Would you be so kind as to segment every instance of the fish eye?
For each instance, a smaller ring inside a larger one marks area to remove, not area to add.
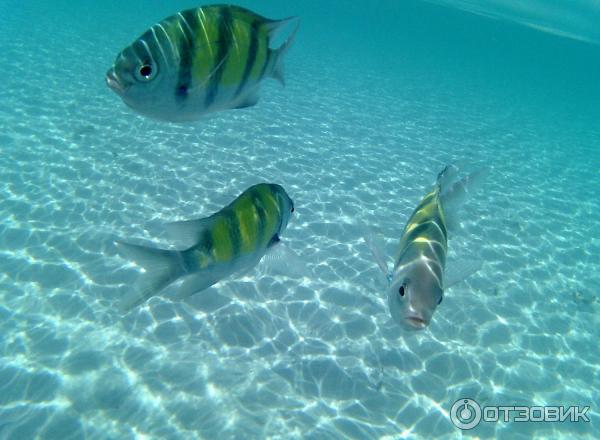
[[[145,63],[138,67],[136,78],[140,80],[144,81],[152,79],[154,75],[154,69],[152,65],[148,63]]]
[[[295,211],[294,207],[291,207],[291,212],[294,212]]]
[[[149,77],[152,73],[152,67],[149,65],[142,65],[140,69],[140,75],[145,77]]]
[[[402,285],[401,285],[398,292],[401,297],[403,297],[405,294],[405,288],[404,284]]]

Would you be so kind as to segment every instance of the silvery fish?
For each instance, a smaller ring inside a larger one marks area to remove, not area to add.
[[[281,20],[270,20],[241,7],[230,5],[212,5],[183,11],[169,17],[154,25],[116,57],[114,64],[107,72],[106,79],[108,86],[119,95],[128,106],[143,115],[164,121],[188,121],[195,120],[208,113],[229,109],[250,107],[256,104],[259,98],[259,84],[265,77],[273,77],[284,84],[283,57],[290,47],[298,28],[298,20],[295,16]],[[273,37],[291,22],[297,23],[287,40],[277,49],[270,48]]]
[[[458,170],[454,165],[448,165],[438,176],[435,188],[420,201],[408,221],[402,234],[392,271],[388,273],[388,267],[383,253],[372,238],[367,240],[378,264],[386,275],[389,282],[388,293],[388,304],[393,320],[407,330],[419,330],[428,326],[437,307],[443,300],[444,290],[461,281],[481,267],[481,261],[464,261],[454,265],[451,271],[446,271],[446,257],[448,249],[448,214],[455,215],[455,211],[464,200],[468,192],[472,192],[475,185],[480,185],[488,170],[479,170],[458,181],[453,182]]]
[[[116,244],[121,255],[132,260],[144,270],[140,278],[137,288],[129,292],[121,301],[121,310],[125,312],[138,305],[176,281],[183,278],[183,282],[178,289],[178,297],[183,298],[205,289],[232,274],[254,267],[270,249],[277,245],[294,210],[294,202],[280,185],[263,183],[248,188],[230,204],[207,218],[171,223],[166,225],[167,230],[177,239],[191,244],[186,250],[180,251],[152,248],[118,241]]]

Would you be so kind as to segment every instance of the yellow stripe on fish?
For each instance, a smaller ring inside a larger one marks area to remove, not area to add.
[[[443,209],[439,197],[439,185],[434,190],[424,196],[413,212],[406,226],[401,238],[395,266],[401,265],[405,255],[410,254],[411,261],[417,258],[423,258],[438,264],[432,264],[432,269],[439,280],[441,280],[446,258],[447,248],[447,231]]]
[[[194,17],[195,29],[195,42],[194,44],[195,48],[192,59],[191,68],[191,78],[194,83],[198,84],[205,80],[215,68],[215,61],[217,44],[220,39],[218,28],[212,12],[207,15],[201,7],[193,14],[189,15]],[[206,62],[207,57],[212,62]]]
[[[225,208],[218,213],[212,216],[213,220],[210,228],[204,235],[198,248],[200,255],[207,255],[215,262],[219,263],[226,262],[241,255],[254,252],[258,249],[266,247],[277,233],[281,225],[283,213],[276,195],[279,188],[272,185],[261,184],[252,187]]]
[[[217,217],[212,230],[212,253],[216,262],[220,262],[229,261],[233,255],[233,246],[231,238],[229,223],[227,217]]]
[[[247,24],[240,20],[232,19],[229,25],[231,37],[229,44],[227,57],[223,66],[223,71],[219,87],[231,87],[237,85],[242,79],[245,67],[249,59],[249,48],[253,43],[252,39],[256,39],[256,36],[252,34]]]
[[[253,251],[260,245],[259,228],[262,228],[262,224],[259,224],[259,216],[251,195],[247,195],[241,197],[236,205],[235,213],[237,218],[237,222],[239,226],[239,233],[241,241],[240,251],[243,253],[248,253]]]

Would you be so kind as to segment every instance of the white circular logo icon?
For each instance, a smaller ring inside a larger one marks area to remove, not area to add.
[[[481,420],[482,413],[481,408],[477,402],[471,399],[462,398],[456,401],[451,408],[450,414],[452,423],[457,427],[464,430],[468,430],[477,426]]]

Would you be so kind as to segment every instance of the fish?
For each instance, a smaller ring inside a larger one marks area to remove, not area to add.
[[[371,235],[367,240],[376,262],[385,274],[388,281],[387,297],[389,310],[393,321],[406,330],[422,330],[430,324],[434,313],[443,300],[445,290],[479,270],[483,263],[479,260],[465,260],[453,266],[451,273],[447,273],[448,233],[449,223],[454,227],[456,211],[476,186],[480,186],[488,172],[488,168],[482,168],[453,183],[459,169],[453,165],[448,165],[438,175],[434,188],[421,199],[406,223],[399,242],[393,265],[393,270],[389,271],[384,252]]]
[[[294,210],[294,203],[281,185],[270,183],[260,183],[247,189],[228,205],[217,212],[205,218],[169,223],[164,226],[173,238],[188,244],[184,251],[154,248],[120,241],[115,242],[118,252],[123,258],[131,260],[143,269],[136,287],[128,291],[120,302],[120,309],[123,314],[144,302],[178,280],[183,280],[177,291],[177,298],[182,299],[206,289],[221,280],[237,272],[242,272],[256,266],[266,253],[275,247],[281,247],[280,238],[286,228]]]
[[[299,27],[299,17],[290,17],[280,20],[270,20],[242,7],[231,5],[210,5],[179,12],[153,25],[136,40],[118,54],[112,66],[106,73],[106,83],[130,108],[142,115],[158,120],[174,122],[195,121],[209,113],[225,110],[252,107],[259,101],[259,85],[264,78],[272,77],[285,85],[283,60],[293,41]],[[296,23],[288,37],[279,48],[271,48],[274,37],[292,23]]]

